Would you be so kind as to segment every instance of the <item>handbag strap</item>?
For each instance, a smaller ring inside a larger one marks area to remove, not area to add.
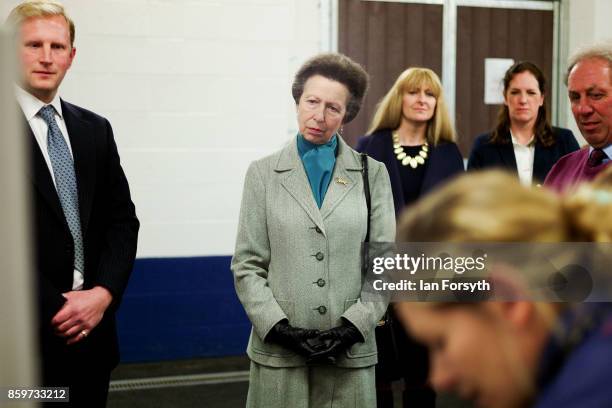
[[[365,240],[364,242],[369,242],[370,229],[371,207],[371,199],[369,182],[367,154],[361,152],[362,168],[362,172],[364,188],[367,210],[367,230]]]
[[[361,152],[363,183],[367,209],[367,231],[364,243],[369,243],[371,214],[371,198],[369,180],[367,154]],[[396,356],[398,355],[396,340],[391,325],[392,320],[388,308],[383,317],[379,322],[378,326],[387,326],[391,332],[391,337],[394,351]],[[368,246],[364,244],[364,249],[362,255],[362,278],[364,278],[368,269]]]

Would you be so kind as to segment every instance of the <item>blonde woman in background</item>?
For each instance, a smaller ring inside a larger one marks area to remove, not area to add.
[[[427,68],[413,67],[402,72],[388,92],[380,102],[367,135],[359,140],[356,150],[363,152],[385,164],[389,173],[394,197],[396,215],[407,205],[411,203],[445,180],[464,171],[463,158],[455,142],[455,133],[447,109],[440,80],[435,72]]]
[[[384,163],[389,173],[394,200],[396,216],[406,207],[448,179],[464,171],[463,160],[455,141],[455,134],[447,110],[441,83],[435,72],[426,68],[415,67],[405,70],[380,102],[367,135],[361,139],[356,149]],[[403,406],[435,407],[435,394],[427,384],[427,351],[406,335],[404,330],[393,324],[393,316],[391,312],[387,321],[388,327],[376,330],[379,344],[379,363],[376,368],[377,380],[377,398],[379,408],[393,407],[392,381],[403,378],[405,387],[403,394]]]
[[[612,377],[612,308],[609,303],[586,303],[580,304],[515,301],[497,302],[492,301],[477,303],[396,303],[396,311],[400,319],[413,334],[430,348],[432,365],[431,382],[436,389],[453,392],[483,407],[609,407],[612,400],[612,389],[609,385]],[[547,191],[523,188],[516,178],[498,171],[461,177],[419,203],[404,215],[399,225],[398,241],[505,242],[570,242],[579,241],[612,242],[612,186],[610,175],[591,185],[583,186],[576,193],[560,200]]]

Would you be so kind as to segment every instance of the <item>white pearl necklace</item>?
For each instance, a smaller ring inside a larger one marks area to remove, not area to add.
[[[396,158],[400,161],[403,166],[407,166],[409,165],[414,169],[418,167],[419,165],[423,165],[428,156],[428,151],[429,149],[427,140],[421,147],[421,149],[418,154],[413,157],[408,155],[405,151],[403,146],[400,143],[399,136],[397,130],[392,132],[394,153],[396,154]]]

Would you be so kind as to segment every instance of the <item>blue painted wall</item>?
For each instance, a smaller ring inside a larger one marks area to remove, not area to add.
[[[137,259],[133,272],[117,316],[121,356],[121,362],[142,362],[245,354],[246,346],[251,325],[235,293],[230,266],[231,255],[211,257]]]

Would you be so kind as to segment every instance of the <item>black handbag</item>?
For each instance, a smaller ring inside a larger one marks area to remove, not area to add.
[[[375,329],[375,334],[378,353],[377,375],[389,381],[399,378],[401,378],[400,356],[397,344],[395,323],[390,308],[388,308],[383,317],[378,323]],[[368,170],[367,154],[361,153],[362,167],[362,172],[367,211],[367,230],[362,253],[362,276],[365,278],[368,268],[368,245],[370,232],[371,210],[371,199]]]

